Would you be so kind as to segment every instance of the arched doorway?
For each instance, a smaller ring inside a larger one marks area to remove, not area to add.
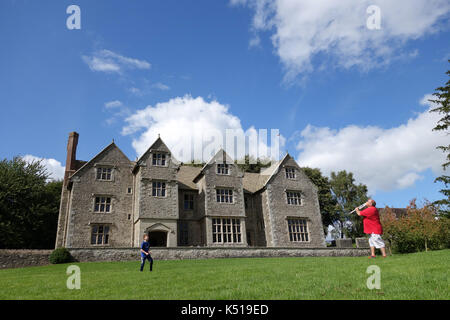
[[[150,231],[149,233],[148,231],[149,241],[150,247],[167,247],[167,232],[163,231]]]

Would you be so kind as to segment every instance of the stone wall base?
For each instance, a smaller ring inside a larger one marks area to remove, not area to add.
[[[165,248],[151,249],[150,251],[154,260],[170,260],[193,259],[228,258],[272,257],[314,257],[345,256],[365,256],[370,254],[369,250],[365,249],[347,248],[206,248],[202,247],[200,248]],[[75,260],[80,262],[93,261],[124,261],[139,260],[139,248],[104,248],[88,249],[81,248],[77,249],[69,249]]]
[[[54,250],[40,250],[18,249],[0,249],[0,269],[24,267],[33,266],[46,265],[50,264],[49,259],[50,254]]]
[[[216,248],[196,247],[194,248],[165,248],[151,249],[152,257],[156,260],[208,259],[213,258],[239,258],[262,257],[297,257],[364,256],[370,254],[368,249],[342,248]],[[70,248],[70,252],[76,262],[113,261],[139,261],[140,257],[139,248]],[[52,250],[6,250],[2,249],[0,252],[0,269],[11,268],[45,265],[49,264],[49,257]]]

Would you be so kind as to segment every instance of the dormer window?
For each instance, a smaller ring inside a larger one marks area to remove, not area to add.
[[[165,166],[166,164],[166,154],[162,153],[154,153],[152,157],[152,165],[157,166]]]
[[[230,174],[229,173],[229,165],[227,164],[217,164],[217,174],[226,175]]]
[[[296,175],[295,168],[291,167],[286,167],[285,170],[286,174],[286,178],[289,179],[295,179],[296,177]]]
[[[104,167],[99,167],[97,168],[96,169],[96,179],[98,180],[107,181],[111,181],[112,179],[112,168]]]

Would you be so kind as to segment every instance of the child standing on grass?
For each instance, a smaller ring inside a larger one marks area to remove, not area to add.
[[[143,237],[143,242],[142,242],[140,251],[141,255],[141,263],[140,270],[142,273],[145,263],[145,262],[148,258],[150,265],[150,271],[152,271],[153,261],[149,250],[150,246],[149,242],[148,241],[148,236],[146,233]]]
[[[368,258],[375,258],[375,248],[380,249],[383,257],[386,257],[385,244],[381,236],[383,232],[382,227],[379,216],[379,213],[376,207],[376,203],[373,199],[369,199],[365,204],[367,208],[361,211],[357,208],[355,208],[357,214],[364,217],[363,223],[364,225],[364,233],[371,235],[369,239],[369,243],[371,251],[371,256]]]

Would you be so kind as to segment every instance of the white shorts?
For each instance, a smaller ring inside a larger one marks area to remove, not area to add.
[[[381,235],[372,233],[369,239],[369,244],[371,247],[380,248],[384,248],[385,246],[385,244],[381,237]]]

